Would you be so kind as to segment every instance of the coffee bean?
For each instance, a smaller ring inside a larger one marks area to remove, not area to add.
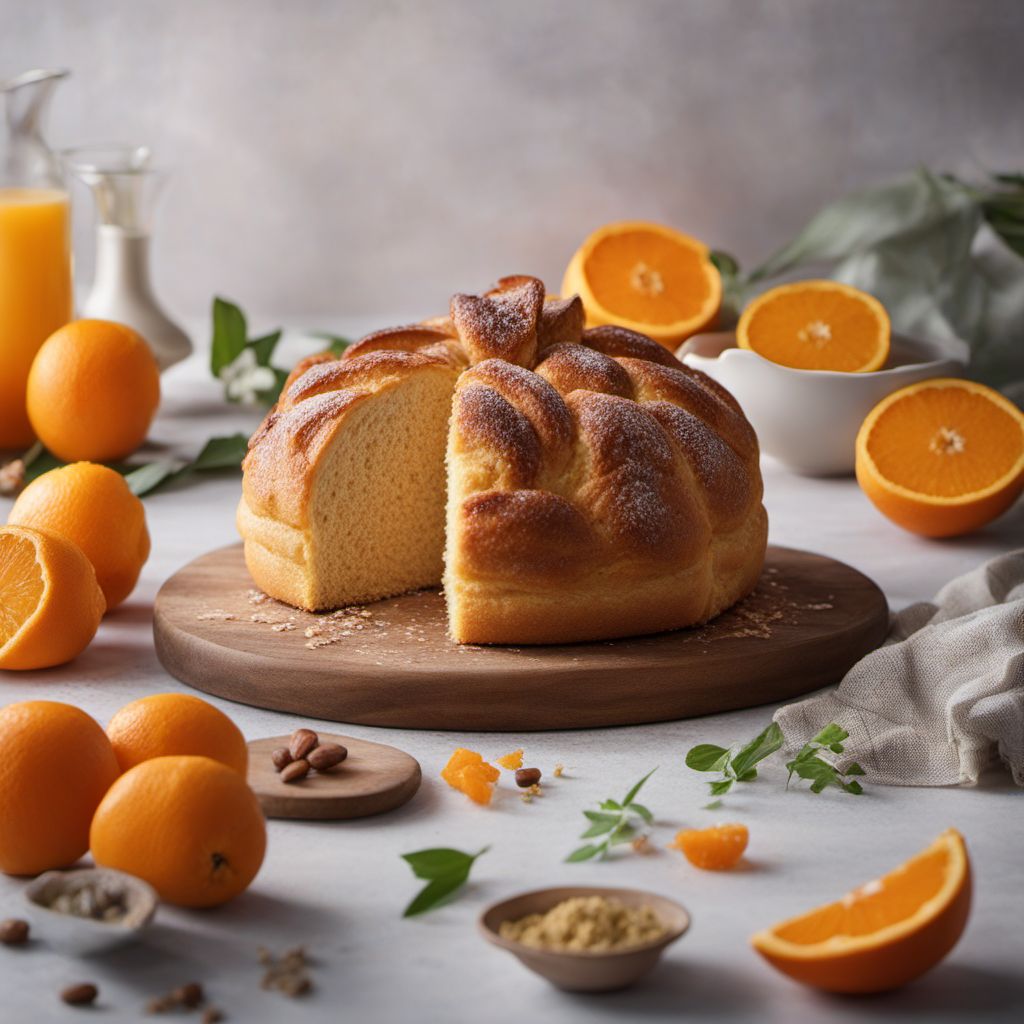
[[[276,749],[271,753],[271,758],[276,771],[280,772],[289,764],[294,760],[290,751],[287,747],[281,747]]]
[[[318,736],[314,731],[301,727],[292,734],[289,744],[289,752],[294,760],[303,759],[314,749],[318,746],[319,740]]]
[[[283,783],[291,783],[305,778],[308,774],[310,769],[310,765],[308,761],[304,759],[297,759],[286,766],[279,775]]]
[[[81,983],[67,987],[61,991],[60,997],[66,1004],[78,1006],[91,1005],[96,999],[98,995],[98,989],[96,985],[89,983]]]
[[[29,924],[25,920],[12,918],[0,921],[0,943],[7,945],[21,945],[27,942],[29,935]]]
[[[540,782],[542,775],[541,771],[536,768],[520,768],[515,773],[515,781],[517,786],[524,789],[536,785]]]
[[[348,754],[347,748],[337,743],[325,743],[314,749],[307,757],[309,765],[315,770],[319,772],[327,771],[339,764],[347,758]]]

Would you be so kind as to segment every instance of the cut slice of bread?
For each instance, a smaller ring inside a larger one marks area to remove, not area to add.
[[[444,549],[445,447],[456,369],[443,360],[406,352],[379,352],[352,363],[322,365],[293,385],[252,443],[245,465],[245,484],[237,522],[245,543],[245,559],[255,581],[266,592],[307,610],[333,609],[440,584]]]

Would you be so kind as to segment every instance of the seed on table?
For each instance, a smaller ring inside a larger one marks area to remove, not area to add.
[[[276,748],[271,754],[271,758],[276,771],[281,772],[287,765],[291,763],[294,759],[290,751],[287,747]]]
[[[30,928],[26,920],[12,918],[0,921],[0,943],[7,945],[21,945],[27,943]]]
[[[311,751],[317,747],[319,740],[317,733],[309,729],[301,728],[292,733],[289,744],[289,752],[294,760],[304,759]]]
[[[520,768],[515,773],[515,780],[517,787],[526,789],[536,785],[541,781],[542,774],[539,768]]]
[[[91,1005],[96,999],[98,995],[98,989],[96,985],[89,983],[81,983],[67,987],[61,991],[60,998],[68,1005],[80,1006]]]
[[[200,1005],[204,999],[204,993],[201,985],[196,982],[192,982],[175,989],[172,995],[177,1004],[190,1008],[194,1008]]]
[[[336,743],[326,743],[320,745],[308,754],[307,760],[311,768],[319,772],[327,771],[339,764],[347,758],[348,752],[344,746]]]
[[[308,761],[304,759],[297,759],[286,766],[280,774],[281,781],[286,784],[300,780],[306,777],[310,769],[310,765]]]
[[[222,1011],[216,1007],[210,1007],[205,1010],[201,1019],[201,1024],[219,1024],[225,1019]]]

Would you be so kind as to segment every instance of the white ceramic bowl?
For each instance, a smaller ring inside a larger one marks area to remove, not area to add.
[[[944,347],[934,342],[894,335],[889,358],[883,370],[864,373],[798,370],[776,364],[753,352],[736,347],[733,333],[699,334],[683,344],[677,353],[684,363],[708,374],[728,389],[740,403],[758,436],[761,449],[798,473],[816,476],[848,474],[854,470],[856,435],[865,417],[877,403],[895,390],[923,380],[943,376],[961,376],[967,364],[970,349],[960,340]]]
[[[158,895],[152,887],[137,877],[108,868],[83,868],[66,871],[48,871],[30,882],[23,891],[25,911],[33,927],[33,934],[63,953],[85,956],[106,952],[132,941],[151,923],[158,905]],[[94,880],[99,880],[126,893],[127,914],[117,922],[107,922],[53,910],[47,905],[58,894]]]

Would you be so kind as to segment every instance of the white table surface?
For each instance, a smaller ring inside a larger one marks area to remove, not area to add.
[[[676,723],[537,735],[462,734],[342,727],[353,735],[395,744],[421,760],[423,788],[404,809],[383,817],[345,823],[269,823],[268,856],[251,890],[226,907],[200,913],[163,907],[143,942],[96,960],[65,959],[39,941],[25,949],[0,948],[0,1021],[138,1020],[149,997],[197,979],[231,1020],[482,1022],[642,1020],[885,1021],[923,1020],[1020,1021],[1024,1003],[1024,795],[1000,775],[977,789],[899,789],[868,786],[865,797],[783,790],[779,769],[729,798],[719,812],[704,811],[705,783],[683,765],[684,752],[697,741],[728,743],[750,737],[769,721],[772,706]],[[969,842],[977,878],[974,910],[963,940],[940,968],[903,992],[871,999],[825,998],[773,972],[746,945],[752,931],[829,899],[889,869],[953,825]],[[694,915],[691,931],[639,987],[609,996],[575,996],[557,991],[478,937],[474,920],[486,903],[522,890],[556,884],[604,884],[643,887],[680,899]],[[202,552],[233,541],[239,477],[231,473],[189,481],[145,499],[154,548],[135,594],[106,619],[90,649],[69,666],[36,674],[0,673],[0,698],[4,703],[34,698],[73,701],[105,724],[121,705],[145,694],[186,688],[161,669],[151,640],[151,605],[161,581]],[[942,583],[1024,538],[1024,503],[974,537],[939,543],[910,537],[878,515],[852,480],[808,480],[765,462],[765,486],[773,542],[816,550],[849,562],[877,580],[895,607],[932,594]],[[252,429],[259,416],[226,407],[197,357],[165,375],[165,402],[152,439],[183,453],[194,453],[210,434]],[[656,765],[643,797],[658,818],[652,839],[661,852],[575,866],[562,861],[577,844],[584,808],[622,791]],[[442,783],[437,774],[455,746],[469,746],[492,758],[520,745],[549,778],[544,798],[524,805],[507,786],[491,808],[480,808]],[[419,919],[403,920],[400,913],[419,886],[399,854],[442,844],[472,851],[491,843],[459,900]],[[751,828],[749,855],[742,871],[701,873],[664,846],[679,827],[708,825],[718,820],[741,820]],[[260,990],[256,948],[262,944],[278,951],[302,943],[314,956],[315,993],[299,1001]],[[212,699],[252,738],[288,732],[307,720]],[[56,993],[67,984],[89,979],[101,986],[98,1008],[87,1014],[59,1003]],[[22,881],[0,876],[0,916],[17,912]],[[566,778],[550,779],[555,762],[566,764]]]

